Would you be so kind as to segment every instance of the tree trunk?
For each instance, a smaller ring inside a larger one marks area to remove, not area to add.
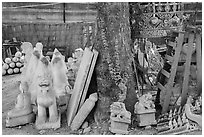
[[[96,66],[97,86],[97,90],[99,97],[95,113],[95,122],[101,126],[103,130],[108,130],[107,124],[109,120],[110,114],[110,105],[114,102],[119,101],[124,102],[127,110],[133,113],[134,107],[137,100],[135,90],[136,89],[135,85],[136,85],[134,76],[134,72],[132,66],[132,61],[133,59],[130,46],[131,44],[130,26],[129,19],[129,7],[128,3],[121,3],[117,2],[117,3],[98,3],[97,31],[96,38],[96,43],[94,48],[99,51],[99,55]]]

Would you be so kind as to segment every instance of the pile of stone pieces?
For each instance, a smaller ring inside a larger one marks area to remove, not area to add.
[[[192,116],[189,116],[189,113],[185,105],[182,109],[182,107],[176,108],[173,111],[172,109],[167,113],[160,115],[160,116],[157,121],[157,126],[158,134],[161,135],[176,135],[185,133],[190,132],[197,130],[200,130],[200,126],[198,122],[198,121],[195,120],[195,115],[194,117],[193,114],[190,114]],[[200,120],[202,121],[201,118]],[[187,103],[186,105],[188,105]],[[192,118],[193,116],[194,118]]]

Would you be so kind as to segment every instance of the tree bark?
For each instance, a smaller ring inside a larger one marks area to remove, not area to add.
[[[128,3],[123,3],[116,2],[118,3],[99,3],[97,9],[98,9],[97,26],[96,43],[94,48],[99,51],[99,56],[97,61],[96,68],[97,90],[99,97],[95,113],[95,119],[96,123],[101,125],[103,130],[108,130],[107,124],[109,120],[110,114],[110,105],[114,102],[119,101],[124,102],[127,110],[133,113],[135,103],[137,99],[135,89],[136,84],[134,76],[134,72],[132,67],[132,63],[133,57],[131,51],[131,39],[129,17],[129,7]]]

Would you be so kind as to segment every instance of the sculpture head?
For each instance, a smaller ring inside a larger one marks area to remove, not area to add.
[[[29,54],[27,53],[32,53],[33,49],[33,47],[31,43],[29,42],[23,42],[21,46],[22,52],[22,53]]]
[[[65,59],[61,53],[55,48],[54,53],[53,51],[53,56],[51,62],[52,65],[56,65],[57,64],[62,66],[64,61],[65,61]]]
[[[42,43],[38,42],[38,44],[37,42],[35,48],[40,51],[44,50],[43,49],[43,47]]]
[[[73,58],[78,59],[76,60],[80,60],[82,58],[83,54],[83,49],[79,48],[78,49],[77,48],[73,54],[72,53]]]
[[[38,86],[39,86],[41,90],[40,91],[44,93],[44,92],[48,92],[52,86],[52,76],[50,68],[50,64],[49,60],[45,57],[42,57],[39,62],[37,77]]]
[[[152,101],[152,97],[153,98],[151,94],[150,93],[146,93],[148,94],[145,94],[145,97],[147,101]]]

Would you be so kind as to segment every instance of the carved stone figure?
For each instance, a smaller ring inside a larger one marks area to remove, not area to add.
[[[84,51],[80,48],[78,48],[78,50],[77,48],[73,54],[72,52],[72,57],[68,58],[68,64],[67,62],[68,71],[67,76],[68,74],[68,78],[75,79],[77,75],[78,70],[80,65],[83,54]]]
[[[71,91],[71,87],[68,81],[68,79],[66,75],[66,74],[68,71],[66,67],[66,65],[63,57],[61,53],[56,49],[55,48],[52,58],[51,63],[51,67],[53,78],[53,86],[56,93],[56,95],[57,97],[66,95],[68,92],[70,95]]]
[[[24,56],[24,65],[22,69],[21,78],[21,83],[23,83],[27,82],[27,78],[26,74],[28,66],[30,60],[34,49],[33,48],[32,44],[28,42],[25,42],[21,45],[22,53],[26,54]]]
[[[113,104],[111,104],[110,108],[111,114],[110,116],[111,124],[110,128],[109,128],[111,132],[118,134],[126,134],[128,133],[127,128],[128,130],[128,126],[131,122],[131,114],[130,112],[126,110],[125,105],[124,103],[120,102],[113,102]]]
[[[37,77],[37,98],[36,100],[38,109],[36,121],[36,128],[39,129],[43,129],[52,128],[56,129],[60,127],[60,116],[58,113],[57,108],[55,90],[54,92],[52,80],[53,80],[51,73],[50,63],[47,59],[46,57],[42,57],[39,62],[38,67],[36,71],[38,72]],[[49,117],[48,117],[46,109],[50,110],[49,111]]]
[[[144,94],[143,96],[139,97],[139,103],[138,101],[135,105],[135,113],[150,112],[155,111],[155,106],[153,101],[152,100],[152,96],[149,92],[148,94]]]
[[[155,115],[156,109],[155,111],[155,106],[152,100],[152,95],[150,93],[146,93],[148,94],[145,94],[140,97],[139,98],[139,103],[138,101],[135,105],[135,111],[138,123],[139,126],[147,126],[156,124]]]
[[[25,42],[21,45],[22,53],[26,54],[25,55],[24,60],[24,67],[26,63],[28,63],[33,52],[33,47],[31,43],[29,42]]]
[[[43,45],[41,43],[37,43],[35,48],[34,49],[34,50],[31,57],[26,70],[26,82],[28,83],[29,89],[28,91],[31,93],[31,103],[37,105],[35,104],[36,102],[36,96],[37,90],[36,92],[37,82],[37,76],[40,70],[38,69],[37,68],[40,61],[40,59],[43,55],[42,56],[42,51]]]
[[[28,91],[28,86],[23,83],[21,83],[20,88],[21,92],[17,97],[16,104],[14,108],[8,112],[6,122],[6,127],[12,127],[34,122],[35,118],[35,114],[33,112],[33,108],[32,110],[30,95],[27,91]]]
[[[202,115],[198,115],[193,113],[191,109],[191,104],[192,106],[191,102],[192,104],[192,96],[189,96],[187,100],[187,103],[185,105],[185,109],[186,117],[191,120],[195,122],[202,128]]]

